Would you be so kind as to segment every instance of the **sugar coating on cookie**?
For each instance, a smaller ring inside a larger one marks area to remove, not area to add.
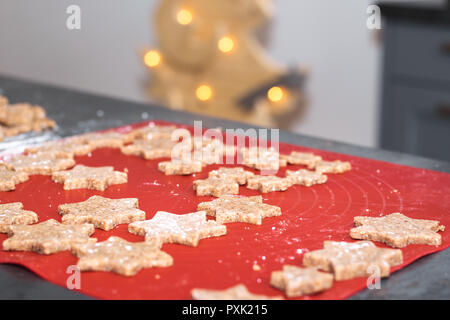
[[[18,172],[11,167],[10,167],[5,164],[0,164],[0,191],[8,191],[15,190],[16,183],[17,184],[22,183],[28,180],[29,178],[28,174],[24,172]]]
[[[327,176],[321,173],[304,169],[301,169],[296,171],[290,170],[286,170],[286,178],[289,178],[295,184],[309,187],[318,184],[322,184],[326,182],[327,180]]]
[[[91,224],[69,225],[62,224],[53,219],[51,219],[40,223],[32,225],[11,225],[7,230],[8,238],[3,243],[3,250],[10,251],[31,251],[43,254],[51,254],[71,249],[74,245],[82,243],[96,242],[96,238],[89,238],[94,232],[94,226]]]
[[[290,164],[297,165],[305,165],[309,167],[313,167],[317,164],[316,163],[322,160],[322,157],[308,152],[299,152],[293,151],[288,155],[281,154],[279,158],[284,159]]]
[[[20,202],[14,202],[12,203],[0,204],[0,233],[7,233],[10,226],[15,225],[26,225],[36,223],[38,220],[38,215],[34,212],[26,210],[23,210],[23,204]]]
[[[65,224],[76,224],[91,223],[97,228],[102,229],[107,231],[113,229],[116,225],[130,223],[136,221],[145,220],[145,212],[138,209],[138,198],[130,198],[112,199],[99,196],[93,196],[84,201],[76,203],[63,204],[58,206],[58,212],[62,217],[62,222]]]
[[[389,246],[397,248],[401,248],[411,244],[437,245],[441,245],[441,235],[436,232],[445,230],[444,225],[439,225],[439,221],[435,220],[414,219],[406,216],[400,213],[393,213],[383,217],[372,217],[358,216],[354,217],[354,223],[356,227],[350,230],[350,236],[354,239],[359,239],[376,241],[381,242]]]
[[[281,215],[281,210],[279,207],[263,203],[262,202],[262,196],[243,197],[226,195],[209,202],[202,202],[198,205],[197,210],[204,211],[209,215],[215,217],[218,223],[223,223],[240,222],[261,225],[264,218],[277,216]]]
[[[107,271],[114,272],[121,275],[128,276],[135,276],[142,268],[161,267],[168,267],[173,265],[173,258],[168,254],[160,250],[160,247],[154,244],[145,242],[129,242],[119,237],[113,236],[104,241],[96,243],[86,243],[72,246],[72,253],[78,257],[77,267],[82,271]]]
[[[83,188],[98,190],[103,191],[108,187],[112,185],[122,184],[128,182],[128,176],[126,172],[114,171],[114,168],[110,166],[100,167],[90,167],[82,165],[76,165],[72,170],[60,171],[52,173],[52,180],[58,183],[62,183],[64,190],[82,189]]]
[[[334,274],[334,278],[338,281],[351,279],[357,277],[363,277],[370,276],[373,272],[373,267],[378,269],[381,277],[387,277],[390,273],[390,267],[399,265],[403,263],[402,251],[398,249],[377,248],[371,241],[359,241],[351,243],[347,242],[324,241],[323,249],[312,251],[304,254],[303,259],[303,265],[307,267],[316,267],[324,271],[330,272]]]
[[[197,246],[200,240],[206,238],[221,236],[226,234],[226,226],[220,224],[215,221],[206,219],[206,213],[202,211],[180,215],[162,211],[158,211],[152,219],[130,223],[128,227],[128,231],[134,234],[145,236],[146,241],[166,243],[174,243],[192,246]]]
[[[18,172],[24,172],[31,175],[37,174],[42,175],[50,175],[54,172],[64,170],[69,168],[75,165],[74,159],[65,155],[60,154],[46,153],[37,153],[39,154],[18,155],[4,162],[8,165],[11,166]]]
[[[284,191],[293,185],[293,181],[288,178],[283,178],[275,176],[270,175],[266,176],[254,175],[256,176],[250,177],[247,181],[247,188],[250,189],[258,190],[263,193],[278,191]]]
[[[319,271],[315,268],[311,267],[307,268],[302,268],[290,265],[284,265],[282,270],[278,271],[273,271],[271,274],[270,284],[276,288],[285,291],[286,297],[297,297],[305,295],[309,295],[323,291],[331,288],[333,281],[333,275],[329,273]]]
[[[243,284],[239,284],[232,287],[223,290],[219,290],[205,289],[195,288],[191,290],[191,295],[194,300],[280,300],[283,298],[280,296],[276,296],[270,297],[270,296],[254,294],[248,291],[247,287]]]
[[[201,161],[180,159],[178,160],[164,161],[158,163],[158,170],[163,172],[166,175],[189,175],[195,173],[201,172],[203,167],[203,163]]]
[[[193,182],[193,188],[198,196],[211,196],[220,197],[221,195],[232,194],[239,194],[239,184],[235,181],[231,179],[227,178],[208,177],[207,179],[198,179]]]
[[[311,169],[315,169],[316,172],[321,173],[333,173],[338,174],[346,172],[351,170],[351,166],[350,162],[343,162],[339,160],[331,161],[325,161],[324,160],[317,162],[314,166],[310,166],[307,168]]]
[[[209,173],[209,177],[222,178],[231,179],[235,181],[240,185],[246,184],[248,179],[254,176],[254,173],[243,169],[242,167],[226,168],[228,167],[220,167],[219,169],[210,171]]]
[[[135,155],[143,157],[145,159],[154,159],[168,157],[172,157],[172,151],[178,142],[172,141],[168,139],[153,139],[149,140],[145,139],[136,139],[132,144],[124,146],[121,149],[122,153],[128,155]]]

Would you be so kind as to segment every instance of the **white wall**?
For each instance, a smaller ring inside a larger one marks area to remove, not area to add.
[[[309,67],[312,73],[308,82],[311,101],[307,116],[298,123],[297,132],[371,146],[376,143],[377,101],[377,66],[379,49],[374,39],[374,34],[366,28],[367,2],[359,0],[328,1],[279,1],[273,32],[272,53],[275,58],[288,62],[299,62]]]
[[[71,0],[45,0],[37,1],[15,0],[1,0],[0,5],[0,73],[13,75],[30,79],[138,101],[146,101],[144,86],[146,71],[139,58],[139,50],[155,43],[150,21],[152,10],[157,0]],[[306,117],[299,122],[295,130],[302,133],[369,146],[373,146],[376,140],[377,64],[379,50],[366,25],[367,1],[355,0],[275,0],[276,13],[272,26],[269,53],[280,62],[307,65],[311,72],[308,86],[311,102]],[[65,27],[66,9],[69,4],[78,4],[82,11],[82,28],[78,31],[70,31]]]

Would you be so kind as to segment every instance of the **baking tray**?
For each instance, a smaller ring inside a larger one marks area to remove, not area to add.
[[[174,266],[167,268],[154,268],[144,269],[134,277],[124,277],[110,272],[86,272],[81,274],[81,288],[76,290],[93,297],[109,299],[190,299],[190,289],[195,288],[223,289],[243,282],[254,294],[279,295],[279,291],[270,286],[270,272],[281,269],[283,264],[301,265],[302,257],[305,252],[322,248],[323,240],[350,241],[349,232],[355,215],[380,216],[395,212],[401,212],[409,217],[440,220],[442,225],[449,226],[450,202],[450,174],[443,173],[298,146],[280,143],[280,153],[295,151],[312,151],[327,160],[351,161],[352,171],[339,175],[330,175],[327,184],[310,187],[294,186],[285,191],[263,194],[264,202],[281,207],[283,214],[279,217],[266,218],[261,226],[239,223],[227,224],[228,232],[226,236],[201,240],[199,246],[194,248],[175,244],[165,244],[162,249],[174,257]],[[193,180],[207,177],[208,172],[221,166],[215,165],[207,166],[202,172],[191,176],[166,176],[157,170],[157,163],[164,159],[146,160],[139,157],[122,155],[119,149],[104,148],[95,150],[90,155],[76,158],[76,163],[94,166],[112,165],[117,170],[128,169],[129,180],[127,184],[112,186],[103,192],[85,189],[64,191],[61,185],[52,182],[49,176],[31,176],[29,181],[18,185],[16,191],[0,193],[0,203],[21,201],[26,209],[38,212],[40,222],[52,218],[60,220],[57,210],[59,204],[83,201],[95,194],[113,198],[139,197],[140,208],[146,212],[148,220],[159,210],[181,214],[195,211],[199,202],[213,200],[213,197],[197,197],[192,188]],[[66,269],[71,265],[76,264],[77,260],[69,251],[47,256],[26,252],[10,252],[0,251],[0,263],[12,263],[24,266],[46,280],[65,287],[71,274]],[[301,299],[344,299],[366,287],[366,278],[356,278],[351,280],[335,282],[331,290]],[[402,249],[405,263],[392,269],[392,273],[423,256],[447,248],[450,244],[448,231],[442,232],[442,246],[411,245]],[[142,241],[144,238],[128,233],[126,225],[121,225],[109,232],[96,229],[93,235],[101,242],[113,234],[131,241]],[[240,186],[240,195],[258,195],[257,191]],[[118,128],[122,133],[148,123],[142,123]],[[283,176],[286,168],[282,168],[277,174]],[[289,166],[288,169],[298,169],[302,166]],[[0,241],[6,240],[6,235],[0,235]],[[191,126],[178,126],[192,130]],[[261,268],[253,268],[256,263]]]

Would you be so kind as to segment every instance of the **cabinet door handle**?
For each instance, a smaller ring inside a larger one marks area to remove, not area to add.
[[[437,115],[441,118],[450,119],[450,103],[441,103],[437,105],[436,111]]]
[[[446,41],[441,44],[440,48],[443,53],[447,55],[450,55],[450,41]]]

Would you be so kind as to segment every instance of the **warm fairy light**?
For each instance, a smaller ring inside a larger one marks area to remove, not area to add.
[[[278,102],[282,100],[284,96],[284,92],[283,89],[277,86],[274,86],[268,90],[267,95],[268,99],[272,102]]]
[[[213,93],[212,88],[208,85],[200,85],[196,90],[196,95],[199,100],[204,101],[211,99]]]
[[[159,65],[161,61],[161,56],[159,52],[154,50],[151,50],[146,53],[144,57],[144,63],[149,67],[155,67]]]
[[[177,12],[177,20],[179,24],[183,25],[187,25],[191,23],[193,19],[192,13],[188,10],[186,9],[182,9]]]
[[[218,46],[219,50],[225,53],[231,52],[233,50],[234,46],[234,42],[232,38],[228,36],[223,36],[218,42]]]

